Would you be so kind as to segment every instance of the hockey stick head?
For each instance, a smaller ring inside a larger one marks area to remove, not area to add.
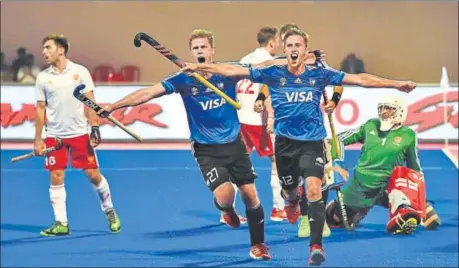
[[[74,97],[81,101],[82,102],[91,109],[98,113],[102,108],[96,103],[92,100],[87,97],[83,94],[83,90],[84,90],[86,86],[84,84],[80,84],[74,89],[73,93]],[[107,117],[109,114],[110,113],[103,111],[99,116],[103,117]]]
[[[141,42],[143,38],[144,40],[145,33],[141,32],[140,32],[136,34],[134,39],[134,43],[135,47],[139,47],[141,46]]]

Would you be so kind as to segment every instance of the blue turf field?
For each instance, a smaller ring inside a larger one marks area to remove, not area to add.
[[[202,179],[194,159],[189,151],[99,151],[99,159],[103,173],[110,183],[113,199],[122,221],[122,232],[116,236],[110,233],[95,193],[81,171],[69,170],[66,177],[68,215],[72,234],[68,237],[46,238],[39,237],[39,231],[52,223],[53,217],[48,194],[48,173],[42,169],[43,159],[32,159],[13,164],[8,160],[27,151],[1,150],[1,266],[37,266],[44,267],[59,266],[74,267],[78,266],[185,267],[261,266],[288,267],[306,266],[309,240],[296,238],[296,225],[285,223],[274,223],[268,219],[272,204],[269,179],[270,173],[268,160],[254,156],[254,166],[259,176],[257,184],[266,215],[266,241],[271,250],[273,260],[266,262],[253,262],[249,256],[249,242],[247,225],[243,225],[240,230],[233,230],[218,223],[220,213],[213,207],[212,196]],[[334,229],[331,237],[324,239],[327,259],[323,266],[359,266],[364,267],[387,266],[458,267],[458,185],[457,170],[441,151],[425,150],[420,152],[420,158],[425,170],[428,198],[436,201],[435,207],[442,219],[442,225],[437,231],[426,231],[421,228],[413,237],[393,237],[384,232],[388,214],[383,208],[375,208],[364,221],[361,228],[351,233]],[[347,158],[349,166],[354,166],[359,151],[348,151]],[[238,199],[237,208],[244,214],[242,203]]]

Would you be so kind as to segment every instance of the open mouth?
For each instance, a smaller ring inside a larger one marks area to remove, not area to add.
[[[198,62],[200,63],[204,63],[205,62],[205,58],[201,56],[199,57],[198,58]]]
[[[291,55],[291,59],[295,61],[298,59],[298,53],[297,52],[293,52]]]

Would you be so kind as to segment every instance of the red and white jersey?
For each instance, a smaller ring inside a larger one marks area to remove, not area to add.
[[[36,101],[46,101],[46,116],[47,120],[46,127],[47,137],[54,137],[69,138],[79,136],[88,133],[88,121],[84,113],[84,104],[78,100],[73,96],[73,92],[77,85],[82,84],[86,85],[84,92],[94,91],[94,84],[92,78],[87,68],[83,66],[67,60],[67,65],[63,72],[58,72],[55,68],[51,66],[39,73],[36,80]]]
[[[257,97],[262,87],[262,84],[254,83],[247,79],[239,81],[237,85],[237,100],[240,104],[242,108],[238,110],[238,116],[241,123],[249,125],[263,125],[262,120],[262,113],[258,113],[254,111],[254,104]],[[256,50],[242,58],[240,61],[241,64],[256,64],[261,63],[268,60],[272,60],[273,56],[266,50],[262,48],[257,48]]]

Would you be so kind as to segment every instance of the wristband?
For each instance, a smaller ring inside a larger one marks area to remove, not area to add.
[[[337,106],[341,98],[341,94],[337,92],[334,92],[332,96],[331,100],[334,101]]]

